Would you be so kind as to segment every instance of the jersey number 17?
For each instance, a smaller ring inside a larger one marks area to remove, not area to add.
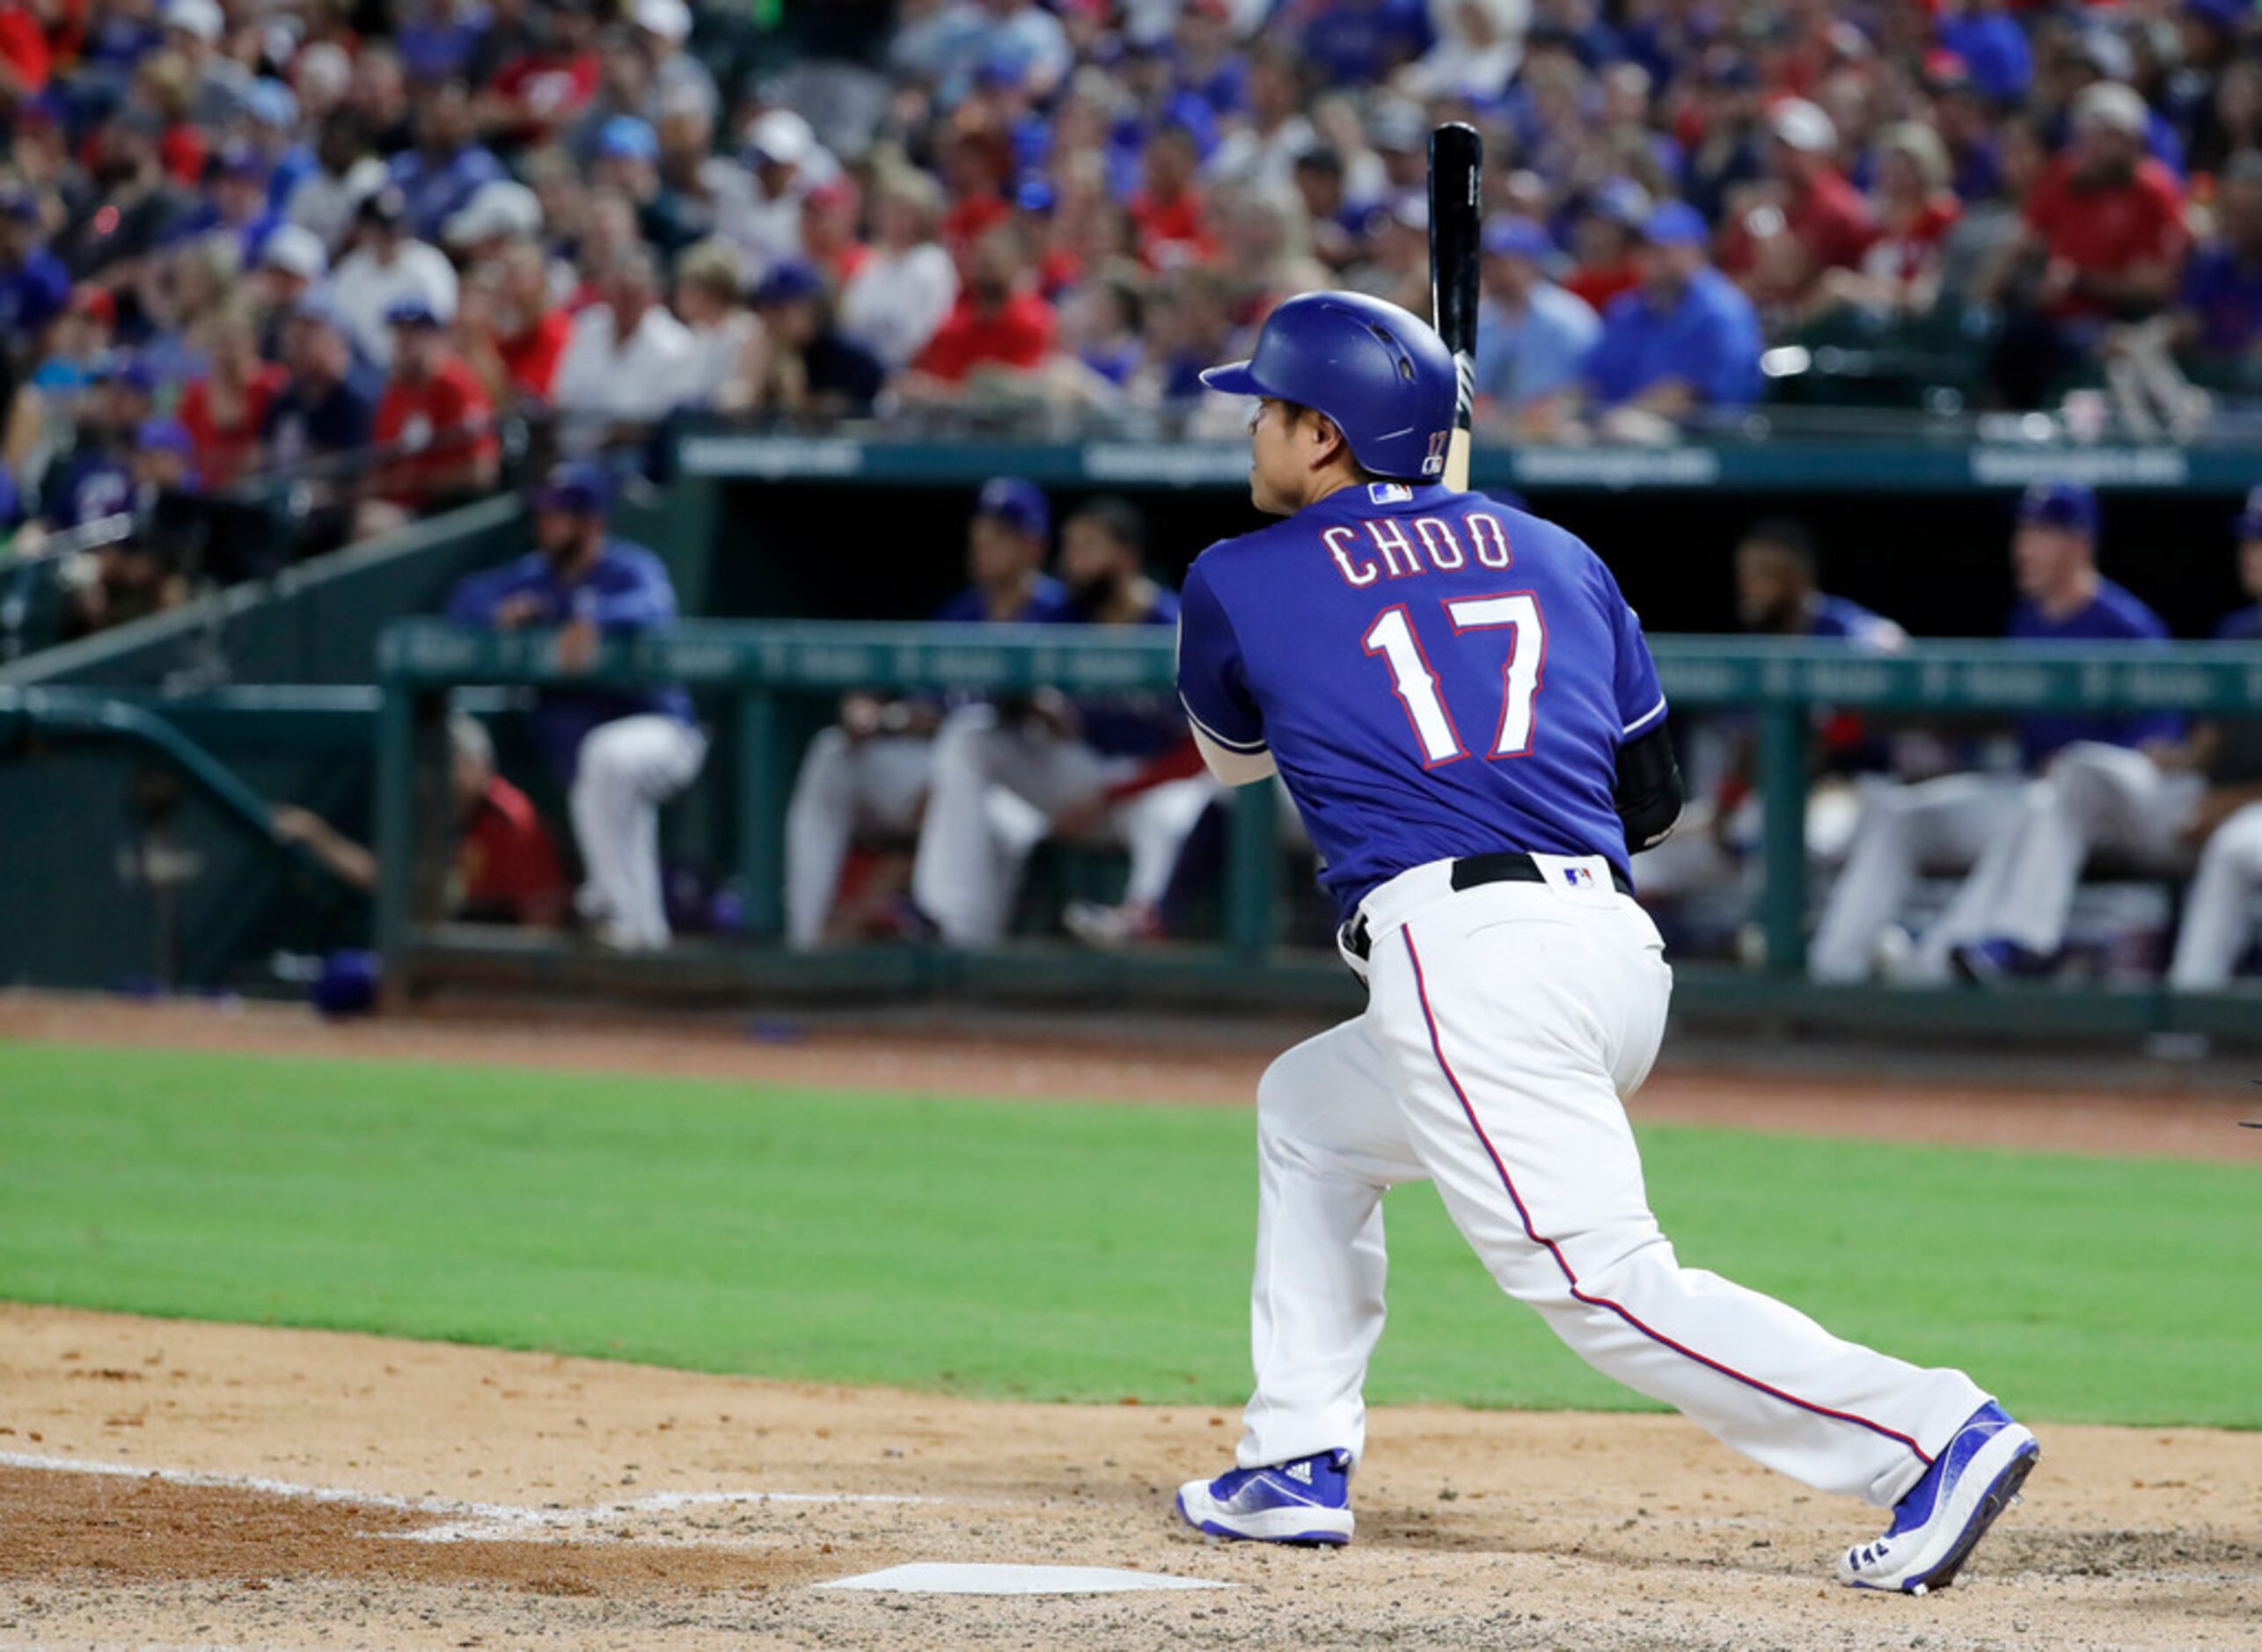
[[[1541,686],[1546,631],[1535,595],[1526,591],[1442,600],[1441,604],[1458,640],[1474,632],[1505,632],[1506,657],[1502,668],[1503,699],[1489,758],[1526,756],[1532,749],[1535,698]],[[1422,753],[1424,768],[1436,768],[1468,755],[1405,604],[1400,603],[1380,612],[1363,637],[1365,654],[1383,659]]]

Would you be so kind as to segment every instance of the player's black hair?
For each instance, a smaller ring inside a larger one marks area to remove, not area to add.
[[[1814,537],[1803,523],[1786,517],[1771,517],[1754,523],[1743,536],[1742,545],[1764,545],[1786,554],[1811,580],[1817,573],[1817,558]]]
[[[1135,506],[1121,496],[1100,495],[1085,501],[1071,513],[1070,520],[1087,519],[1097,522],[1110,537],[1140,558],[1145,554],[1146,530],[1143,516]]]

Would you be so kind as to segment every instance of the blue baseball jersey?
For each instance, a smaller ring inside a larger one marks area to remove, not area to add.
[[[589,571],[570,584],[560,579],[548,557],[538,550],[499,568],[469,575],[452,592],[445,612],[448,618],[491,627],[501,605],[510,598],[531,595],[542,603],[537,624],[561,626],[572,620],[589,619],[608,640],[672,626],[677,616],[677,598],[664,565],[651,551],[633,543],[607,539]],[[571,782],[582,739],[599,726],[630,715],[658,714],[690,723],[692,705],[684,690],[673,686],[633,690],[591,689],[544,690],[532,714],[533,731],[546,764],[561,782]]]
[[[2044,615],[2032,602],[2023,599],[2015,606],[2005,632],[2011,640],[2030,643],[2064,641],[2123,641],[2148,644],[2166,640],[2167,626],[2144,602],[2111,580],[2099,578],[2091,601],[2071,614],[2053,619]],[[2079,714],[2030,716],[2017,722],[2022,754],[2030,768],[2038,768],[2062,747],[2080,741],[2134,747],[2150,739],[2177,739],[2183,731],[2182,720],[2171,713],[2141,716]]]
[[[1076,702],[1084,742],[1101,756],[1145,758],[1160,755],[1180,745],[1186,739],[1184,720],[1168,695],[1144,694],[1092,697]],[[1157,586],[1148,614],[1133,624],[1142,626],[1176,626],[1182,611],[1177,593]]]
[[[2217,641],[2262,641],[2262,605],[2257,605],[2229,613],[2220,624],[2214,636]]]
[[[1817,639],[1843,640],[1862,651],[1881,653],[1895,651],[1907,642],[1906,633],[1898,624],[1848,599],[1825,594],[1818,595],[1810,608],[1807,634]]]
[[[1189,719],[1216,744],[1243,754],[1269,750],[1324,861],[1321,880],[1347,917],[1372,888],[1402,871],[1441,859],[1501,851],[1602,856],[1623,874],[1629,859],[1614,798],[1618,746],[1659,727],[1667,713],[1648,646],[1612,574],[1587,546],[1562,528],[1479,494],[1395,482],[1346,486],[1276,525],[1212,546],[1196,561],[1182,592],[1178,686]]]

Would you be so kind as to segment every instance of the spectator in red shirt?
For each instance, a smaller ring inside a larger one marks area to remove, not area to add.
[[[907,398],[947,398],[982,370],[1029,371],[1039,367],[1051,353],[1056,325],[1053,310],[1034,289],[1027,254],[1019,237],[1010,227],[999,227],[981,237],[968,259],[966,287],[952,313],[913,363],[913,373],[903,388]]]
[[[482,723],[458,713],[449,718],[455,837],[448,895],[450,910],[458,920],[553,928],[563,923],[571,894],[554,843],[526,794],[496,773],[492,742]],[[283,805],[274,809],[270,828],[277,840],[303,845],[352,887],[374,893],[379,872],[374,854],[308,809]]]
[[[523,403],[538,406],[547,403],[574,321],[567,309],[552,298],[549,262],[538,241],[523,238],[510,240],[475,267],[462,289],[456,324],[458,348],[497,408],[509,409]]]
[[[1838,140],[1834,125],[1821,107],[1803,99],[1789,99],[1776,104],[1768,113],[1768,182],[1740,193],[1721,237],[1719,267],[1739,281],[1762,311],[1793,312],[1807,299],[1826,270],[1856,268],[1876,233],[1867,204],[1836,167]]]
[[[1002,184],[1011,169],[1010,150],[999,135],[963,130],[948,137],[941,157],[941,168],[949,202],[938,224],[938,238],[957,264],[963,280],[970,265],[973,247],[985,233],[1008,220],[1011,210],[1002,194]]]
[[[1173,122],[1160,127],[1149,137],[1143,157],[1143,186],[1131,199],[1130,210],[1137,233],[1138,258],[1151,269],[1161,269],[1193,262],[1209,262],[1216,248],[1204,226],[1203,195],[1193,181],[1199,164],[1199,146],[1196,135],[1188,128]]]
[[[1596,191],[1572,226],[1571,245],[1575,264],[1561,284],[1600,315],[1618,296],[1631,290],[1639,283],[1640,274],[1636,260],[1639,226],[1646,220],[1651,205],[1647,193],[1629,179],[1610,179]]]
[[[837,292],[865,265],[871,250],[858,238],[859,203],[855,185],[845,175],[815,185],[802,201],[802,243],[804,259],[818,267]]]
[[[257,330],[248,312],[233,307],[217,316],[206,332],[209,364],[208,374],[187,386],[176,414],[193,439],[194,467],[207,489],[218,490],[234,482],[255,464],[262,421],[287,376],[282,366],[260,360]]]
[[[397,527],[415,515],[444,508],[492,493],[499,475],[500,450],[492,403],[476,375],[451,348],[448,331],[426,301],[414,297],[397,303],[387,314],[394,341],[393,371],[378,405],[374,435],[379,449],[386,450],[359,516],[357,537],[364,537]]]
[[[2174,296],[2188,243],[2182,190],[2171,173],[2147,152],[2148,110],[2141,98],[2128,86],[2104,82],[2086,87],[2074,102],[2074,138],[2068,152],[2048,168],[2026,201],[2023,233],[1981,280],[1980,295],[1991,297],[2009,291],[2025,269],[2040,267],[2030,304],[2010,315],[1997,350],[1995,382],[2013,406],[2038,406],[2059,376],[2099,345],[2110,323],[2143,320],[2159,312]]]

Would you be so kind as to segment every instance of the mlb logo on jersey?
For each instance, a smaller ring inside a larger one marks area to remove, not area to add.
[[[1380,506],[1409,501],[1413,497],[1411,486],[1397,482],[1376,482],[1367,485],[1371,503]]]

